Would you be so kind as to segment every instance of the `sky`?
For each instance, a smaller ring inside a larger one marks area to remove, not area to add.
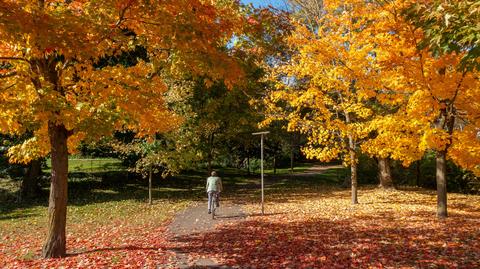
[[[242,3],[247,3],[245,4],[251,3],[256,7],[265,7],[269,5],[271,5],[277,8],[282,8],[282,9],[286,7],[286,0],[241,0]]]

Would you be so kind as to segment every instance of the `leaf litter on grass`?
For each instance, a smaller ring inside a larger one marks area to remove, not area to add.
[[[436,197],[434,192],[419,190],[384,191],[373,188],[361,188],[359,192],[359,205],[351,205],[348,190],[320,186],[309,188],[273,190],[267,194],[266,216],[260,216],[258,204],[248,203],[243,208],[249,216],[243,221],[225,221],[218,225],[215,230],[203,233],[187,234],[172,242],[165,228],[174,212],[186,206],[186,202],[157,201],[152,208],[137,200],[128,200],[69,207],[69,222],[67,226],[67,251],[70,255],[66,258],[44,260],[39,258],[46,225],[46,207],[30,208],[29,213],[35,213],[23,219],[0,220],[0,268],[7,268],[164,268],[170,268],[175,261],[175,250],[188,254],[192,262],[201,258],[212,259],[220,265],[242,268],[453,268],[480,268],[480,197],[456,194],[449,194],[449,217],[441,222],[435,217]]]
[[[34,220],[36,224],[32,224],[32,217],[26,219],[4,220],[0,221],[0,268],[133,268],[155,268],[169,263],[169,258],[175,255],[167,248],[166,225],[173,213],[185,207],[187,202],[157,202],[151,207],[140,201],[130,200],[94,204],[79,207],[75,206],[69,207],[68,212],[69,217],[67,225],[67,257],[60,259],[41,259],[41,249],[46,231],[46,208],[40,206],[37,210],[42,212]]]
[[[293,192],[281,192],[273,193],[267,199],[265,216],[258,215],[260,207],[252,204],[245,206],[251,216],[242,222],[220,224],[215,231],[201,234],[183,236],[180,241],[184,243],[182,250],[194,257],[208,256],[216,259],[221,264],[243,268],[422,268],[480,268],[480,197],[457,194],[449,194],[449,208],[450,216],[444,220],[438,220],[435,215],[436,197],[434,192],[420,191],[386,191],[375,189],[361,189],[359,198],[360,204],[350,205],[350,191],[333,188],[317,192],[316,199],[311,190],[305,195]]]

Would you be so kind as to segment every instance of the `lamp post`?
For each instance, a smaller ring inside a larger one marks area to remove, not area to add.
[[[263,147],[264,135],[265,135],[271,132],[268,131],[263,131],[265,132],[260,132],[252,133],[252,135],[260,135],[261,137],[261,207],[262,215],[264,215],[264,179],[263,162],[263,158],[264,160],[263,153]]]

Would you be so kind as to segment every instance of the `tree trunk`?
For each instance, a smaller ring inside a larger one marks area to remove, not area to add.
[[[379,158],[378,161],[379,174],[379,178],[380,182],[379,187],[384,188],[392,188],[394,187],[392,178],[389,159],[385,158]]]
[[[357,189],[357,184],[358,186],[357,179],[357,161],[354,142],[352,136],[349,136],[349,148],[351,167],[351,194],[352,204],[358,204]]]
[[[66,226],[67,200],[67,187],[68,165],[68,151],[67,146],[68,132],[64,125],[56,125],[55,123],[49,122],[48,127],[51,146],[51,155],[52,171],[48,213],[48,229],[46,241],[43,247],[43,251],[42,256],[45,258],[64,257],[66,254],[66,236],[65,232]]]
[[[31,198],[37,196],[40,192],[41,189],[39,185],[38,179],[41,174],[41,162],[38,158],[37,160],[32,160],[28,165],[27,171],[25,176],[23,179],[21,187],[21,195],[22,199],[27,198]]]
[[[418,160],[416,163],[416,186],[419,187],[420,187],[421,170],[420,167],[421,169],[420,164],[421,166],[421,160]]]
[[[150,166],[149,177],[149,205],[152,205],[153,204],[152,199],[152,169]]]
[[[295,138],[294,134],[292,134],[291,141],[290,159],[290,172],[293,173],[294,167],[294,142],[295,142],[294,138]]]
[[[212,169],[213,151],[214,133],[212,133],[209,137],[209,151],[207,157],[208,174],[210,175],[213,169]]]
[[[445,130],[449,135],[449,142],[446,146],[444,150],[438,151],[436,153],[436,174],[437,196],[437,214],[438,218],[445,218],[448,216],[447,211],[447,171],[446,160],[447,152],[452,143],[452,136],[454,128],[455,122],[455,108],[450,108],[451,110],[446,109],[442,110],[442,118],[444,122],[443,126],[438,126]]]
[[[213,169],[212,170],[212,165],[211,156],[208,156],[207,164],[208,174],[209,175],[210,175]]]
[[[436,155],[436,173],[437,195],[437,216],[440,218],[447,218],[447,200],[446,177],[446,151],[438,151]]]
[[[275,176],[276,173],[276,157],[274,154],[273,159],[273,172]]]
[[[348,136],[348,148],[350,157],[351,175],[351,196],[352,204],[358,204],[357,189],[357,162],[356,149],[355,142],[352,135],[350,133]],[[348,111],[344,111],[346,124],[350,124],[350,118],[349,113]],[[341,95],[340,94],[340,99],[342,99]]]

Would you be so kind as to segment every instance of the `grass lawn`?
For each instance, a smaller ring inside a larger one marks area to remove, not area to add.
[[[309,163],[303,163],[298,165],[293,168],[293,172],[296,173],[303,172],[311,167],[312,167],[313,164]],[[290,174],[291,172],[290,167],[286,167],[288,168],[278,168],[276,169],[276,173],[277,175]],[[264,172],[265,174],[274,175],[274,170],[272,169],[264,169]],[[257,173],[260,173],[260,169],[258,169],[253,172]]]
[[[191,202],[204,198],[206,171],[192,171],[173,178],[162,179],[157,177],[154,181],[153,195],[154,203],[152,207],[147,204],[148,192],[147,179],[128,177],[125,171],[103,171],[83,172],[86,162],[73,160],[70,164],[80,169],[70,167],[67,222],[67,258],[47,260],[40,259],[41,249],[46,232],[47,222],[48,190],[44,189],[42,195],[35,201],[15,202],[14,198],[20,182],[4,179],[0,180],[0,198],[0,268],[34,267],[117,267],[122,268],[126,265],[137,267],[147,267],[156,268],[157,265],[168,264],[173,255],[168,242],[169,236],[166,232],[166,226],[174,214],[185,207]],[[236,169],[225,169],[221,171],[228,194],[233,194],[235,185],[250,184],[254,182]],[[103,160],[103,163],[113,164],[117,161]]]
[[[69,172],[91,172],[112,171],[120,171],[126,169],[122,165],[121,160],[113,158],[69,158],[69,162],[68,166]],[[46,172],[51,172],[51,160],[48,158],[46,162],[47,166],[43,171]]]

